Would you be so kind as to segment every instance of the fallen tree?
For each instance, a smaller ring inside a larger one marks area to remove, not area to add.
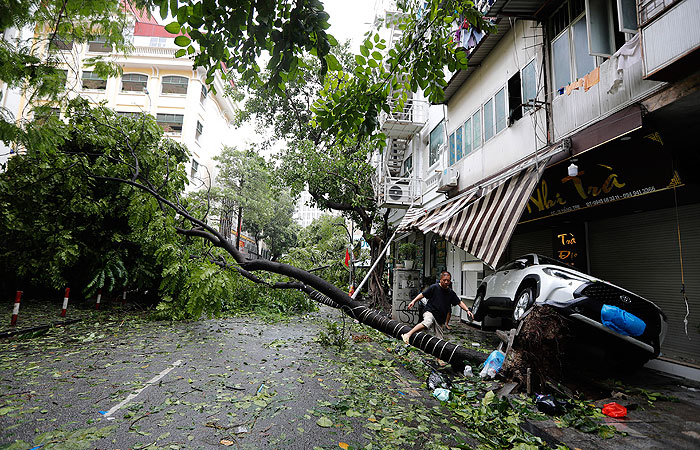
[[[79,157],[104,152],[99,157],[105,158],[118,168],[109,174],[86,171],[86,177],[105,182],[127,185],[146,193],[156,200],[162,211],[177,218],[174,226],[177,234],[191,238],[199,238],[207,242],[211,247],[222,250],[224,254],[209,252],[208,260],[223,270],[233,270],[247,279],[274,289],[294,289],[302,291],[318,302],[340,309],[351,318],[397,339],[410,330],[410,326],[389,318],[384,314],[374,310],[348,296],[346,292],[315,274],[285,263],[262,259],[250,260],[236,248],[235,243],[226,238],[218,229],[206,222],[206,217],[199,218],[187,208],[176,193],[168,195],[161,192],[160,186],[167,185],[169,175],[178,173],[177,160],[168,154],[169,147],[164,147],[161,157],[166,168],[165,172],[158,172],[156,176],[166,178],[156,180],[140,169],[142,165],[140,153],[133,151],[136,146],[132,141],[132,136],[111,124],[112,112],[104,108],[91,109],[84,100],[77,100],[69,113],[70,121],[77,121],[84,126],[89,123],[93,133],[83,135],[83,142],[72,149],[78,165],[84,160]],[[425,333],[418,333],[412,340],[412,345],[459,368],[466,360],[480,364],[485,358],[485,354],[446,341]],[[110,147],[91,145],[90,139],[103,140],[106,136],[119,139],[123,143]],[[266,272],[285,276],[289,281],[268,282],[257,273]],[[146,117],[138,120],[153,120]]]

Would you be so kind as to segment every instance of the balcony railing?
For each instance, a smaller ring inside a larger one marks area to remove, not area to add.
[[[380,125],[382,130],[388,137],[398,139],[409,139],[422,129],[427,120],[428,104],[425,100],[408,99],[401,108],[398,102],[390,101],[390,113],[383,112],[380,116]]]
[[[569,95],[565,94],[560,95],[552,100],[552,112],[554,136],[555,141],[570,135],[574,132],[643,98],[662,87],[663,83],[642,79],[643,64],[641,60],[625,69],[622,74],[618,73],[616,60],[608,59],[599,68],[599,82],[585,91],[583,87],[571,91]]]

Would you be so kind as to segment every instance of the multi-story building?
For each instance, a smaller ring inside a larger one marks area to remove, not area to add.
[[[302,191],[297,201],[293,215],[293,220],[301,226],[305,227],[309,226],[312,222],[320,217],[324,214],[329,214],[329,212],[325,212],[315,207],[311,206],[311,195],[306,191]]]
[[[219,153],[226,143],[234,143],[235,129],[231,124],[236,106],[226,94],[226,83],[218,74],[214,80],[215,94],[209,91],[205,82],[205,69],[194,69],[191,60],[187,58],[176,58],[175,53],[178,48],[174,43],[175,36],[169,33],[148,13],[130,8],[127,3],[127,10],[134,19],[129,38],[133,45],[133,51],[127,55],[114,52],[112,48],[99,38],[82,45],[56,38],[50,45],[52,51],[60,52],[60,58],[65,75],[68,95],[85,97],[95,104],[103,103],[120,114],[137,114],[144,113],[153,115],[169,137],[184,144],[192,154],[187,166],[190,182],[188,189],[196,189],[210,185],[215,175],[215,167],[212,158]],[[100,56],[121,66],[123,72],[120,77],[101,78],[89,67],[85,65],[86,59]],[[27,97],[19,95],[15,112],[18,119],[32,115],[32,105]]]
[[[418,269],[425,284],[445,268],[453,273],[455,291],[467,301],[474,297],[481,276],[506,261],[531,251],[554,257],[655,301],[668,315],[669,331],[662,349],[663,358],[692,365],[700,363],[700,323],[700,209],[694,124],[700,119],[700,29],[694,24],[700,16],[700,0],[524,0],[484,0],[476,6],[497,25],[497,31],[486,35],[466,22],[459,23],[455,44],[468,48],[470,68],[451,74],[442,105],[420,105],[419,95],[403,112],[386,115],[381,125],[391,140],[378,165],[378,198],[381,205],[394,209],[393,221],[407,229],[398,241],[416,241],[424,250]]]

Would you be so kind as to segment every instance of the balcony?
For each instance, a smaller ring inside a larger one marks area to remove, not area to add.
[[[421,204],[421,180],[409,177],[390,177],[388,176],[381,179],[378,192],[378,203],[380,208],[407,208]]]
[[[696,22],[700,14],[700,2],[693,0],[688,0],[677,2],[670,0],[646,0],[640,6],[639,17],[642,24],[641,31],[645,79],[664,81],[676,81],[688,75],[697,68],[700,61],[700,28]]]
[[[380,116],[380,125],[381,129],[389,138],[409,140],[424,127],[428,117],[428,103],[422,100],[408,99],[402,107],[396,101],[390,101],[389,105],[391,109],[389,113],[383,112]]]
[[[582,128],[614,113],[635,102],[640,100],[663,87],[663,83],[643,79],[643,65],[641,60],[626,68],[620,76],[617,70],[617,60],[609,59],[599,66],[599,82],[591,87],[586,92],[583,87],[571,91],[570,95],[564,94],[559,95],[552,100],[552,113],[554,136],[554,142],[570,135],[574,132]],[[615,83],[617,88],[612,88]]]

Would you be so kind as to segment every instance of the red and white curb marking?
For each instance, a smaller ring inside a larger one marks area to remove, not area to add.
[[[69,298],[70,288],[66,288],[64,297],[63,302],[62,310],[60,315],[61,317],[65,317]]]
[[[14,306],[10,325],[15,326],[17,322],[18,314],[20,306],[20,302],[23,291],[17,291]]]
[[[182,364],[183,360],[177,360],[168,368],[164,370],[150,380],[140,389],[128,395],[124,400],[107,411],[99,411],[108,420],[114,420],[114,417],[111,417],[114,413],[137,397],[139,394],[152,385],[156,383],[164,377],[171,371],[178,366]]]
[[[96,300],[96,309],[98,310],[100,309],[100,305],[102,293],[102,292],[101,288],[98,292]]]

